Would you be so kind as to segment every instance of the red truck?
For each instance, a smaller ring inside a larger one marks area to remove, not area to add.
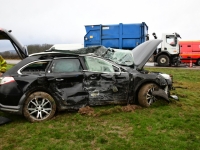
[[[181,62],[182,63],[193,63],[199,66],[200,66],[200,41],[179,41],[180,50]]]

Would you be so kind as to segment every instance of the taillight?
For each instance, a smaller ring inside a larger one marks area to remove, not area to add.
[[[15,81],[13,77],[0,77],[0,85],[7,84]]]

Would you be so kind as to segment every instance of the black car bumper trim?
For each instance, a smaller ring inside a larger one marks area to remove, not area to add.
[[[0,109],[1,111],[12,112],[18,114],[22,114],[22,109],[21,105],[15,106],[9,106],[0,104]]]

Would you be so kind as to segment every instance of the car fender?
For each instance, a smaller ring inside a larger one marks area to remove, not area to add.
[[[143,79],[136,83],[132,83],[135,84],[134,89],[133,93],[134,91],[134,102],[138,101],[137,100],[137,95],[139,91],[142,86],[149,83],[153,83],[157,85],[159,88],[160,89],[162,90],[161,85],[159,80],[151,79],[144,79],[143,77]]]

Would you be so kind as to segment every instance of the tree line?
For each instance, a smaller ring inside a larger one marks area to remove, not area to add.
[[[52,44],[35,44],[31,45],[28,45],[27,48],[29,54],[37,53],[41,52],[45,52],[44,51],[49,49],[49,48],[53,46]],[[0,55],[5,59],[19,59],[19,58],[18,54],[14,51],[3,51],[5,52],[0,52]]]

